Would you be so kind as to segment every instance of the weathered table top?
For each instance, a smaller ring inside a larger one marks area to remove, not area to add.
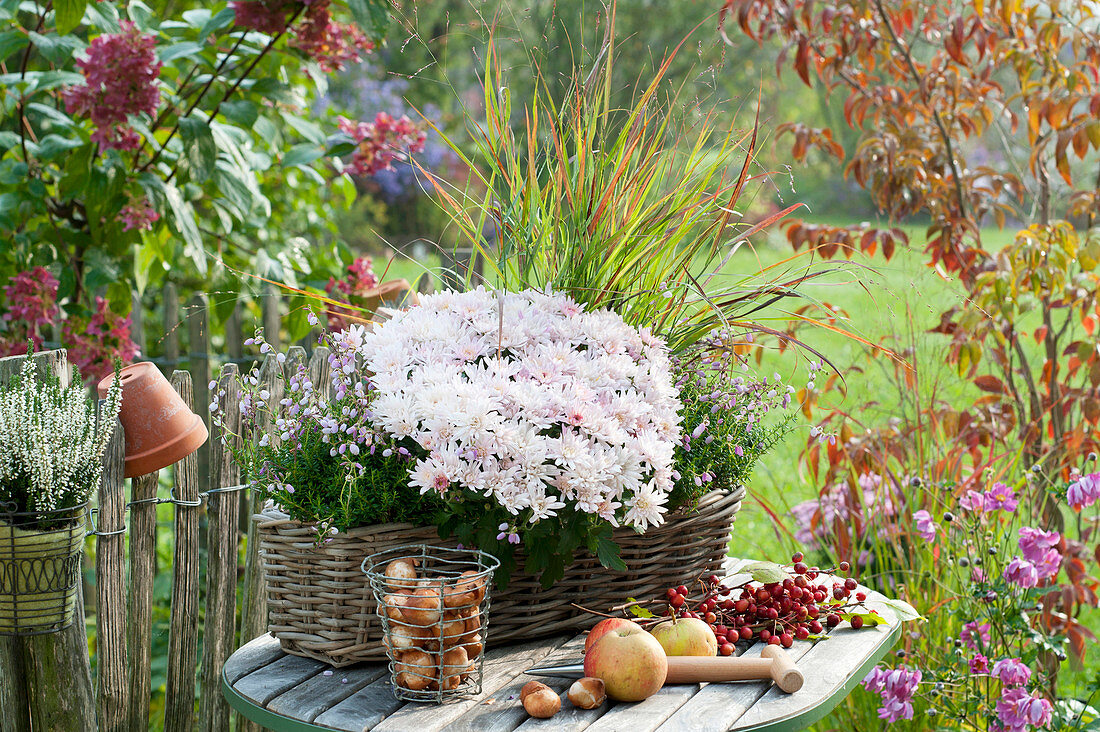
[[[789,651],[806,678],[802,690],[788,695],[764,681],[667,686],[645,701],[634,704],[607,702],[594,710],[578,710],[564,699],[569,679],[540,678],[563,696],[562,710],[550,720],[530,719],[518,701],[519,689],[532,678],[523,673],[526,668],[578,660],[585,636],[563,636],[489,650],[484,665],[483,694],[440,706],[399,701],[393,696],[385,664],[363,664],[323,673],[330,668],[319,661],[285,654],[276,639],[268,635],[254,639],[232,655],[223,668],[223,691],[231,705],[248,718],[268,728],[285,732],[316,730],[434,732],[444,730],[479,732],[545,730],[585,730],[605,732],[768,730],[801,730],[832,710],[891,648],[902,630],[889,609],[879,607],[879,612],[894,624],[854,631],[845,622],[823,641],[795,643]],[[738,643],[738,655],[759,656],[763,643],[745,647]],[[866,589],[871,607],[881,595]],[[734,570],[744,562],[735,561],[729,569]]]

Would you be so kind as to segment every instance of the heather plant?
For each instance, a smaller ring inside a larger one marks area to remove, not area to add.
[[[19,375],[0,391],[0,509],[4,512],[51,512],[75,507],[85,502],[98,485],[102,469],[102,456],[114,430],[121,403],[121,379],[114,380],[100,412],[78,379],[65,388],[56,375],[39,376],[37,360],[29,357],[24,360]]]

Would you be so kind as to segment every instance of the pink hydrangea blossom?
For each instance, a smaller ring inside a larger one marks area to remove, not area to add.
[[[935,538],[937,531],[937,527],[928,511],[922,509],[914,512],[913,517],[915,520],[915,526],[918,533],[925,541],[931,541]]]
[[[379,112],[373,122],[356,122],[343,117],[338,118],[338,128],[351,138],[358,146],[345,170],[348,174],[362,176],[370,175],[392,168],[393,160],[406,160],[408,155],[420,152],[424,149],[426,134],[406,116],[396,119],[384,112]]]
[[[992,670],[992,675],[998,677],[1003,685],[1007,687],[1022,686],[1027,684],[1031,677],[1031,671],[1029,667],[1018,659],[1008,658],[997,660],[993,665]]]
[[[86,323],[81,319],[71,317],[66,320],[63,329],[63,341],[68,351],[69,360],[75,365],[85,379],[97,381],[111,372],[116,356],[125,364],[131,362],[140,352],[130,336],[131,320],[129,316],[121,316],[111,311],[104,297],[96,297],[94,313]]]
[[[28,338],[33,343],[36,350],[42,346],[41,328],[53,324],[59,312],[57,305],[58,280],[44,267],[39,266],[15,275],[3,289],[4,297],[0,318],[5,327],[0,332],[0,356],[20,355],[26,352]]]
[[[76,62],[85,77],[85,84],[68,88],[63,95],[69,114],[87,114],[97,127],[91,138],[103,147],[125,150],[138,148],[141,138],[128,123],[130,116],[143,113],[154,116],[160,101],[160,95],[156,83],[162,65],[156,55],[156,40],[154,36],[141,33],[131,21],[123,20],[120,24],[121,32],[97,36],[88,47],[86,57]]]
[[[229,4],[235,12],[235,22],[237,26],[254,30],[271,35],[275,35],[287,31],[291,13],[303,4],[297,0],[235,0]]]
[[[1030,727],[1042,728],[1047,726],[1051,720],[1053,708],[1049,700],[1029,694],[1026,689],[1017,687],[1005,691],[998,702],[996,707],[999,721],[1003,724],[1006,732],[1023,732]]]
[[[1020,557],[1014,557],[1004,571],[1003,576],[1005,580],[1025,589],[1037,586],[1039,581],[1039,574],[1037,568],[1032,562]]]
[[[301,50],[318,63],[324,72],[328,73],[343,70],[347,63],[358,62],[363,54],[372,51],[375,45],[354,25],[338,23],[331,18],[327,2],[315,2],[310,3],[303,23],[297,27],[291,45]]]
[[[1067,502],[1075,509],[1079,511],[1092,505],[1100,499],[1100,473],[1092,473],[1079,477],[1069,485],[1067,493]]]
[[[979,624],[975,621],[970,621],[963,625],[958,638],[971,650],[979,650],[979,643],[983,648],[989,645],[991,637],[990,634],[991,628],[990,624],[986,623]]]
[[[120,210],[119,218],[123,225],[123,231],[134,230],[151,230],[155,222],[159,220],[160,216],[152,207],[146,199],[134,199]]]
[[[914,711],[911,700],[917,689],[922,677],[921,671],[908,669],[904,667],[893,669],[876,667],[863,679],[862,684],[867,690],[879,693],[883,704],[878,710],[878,717],[891,723],[904,719],[912,719]]]

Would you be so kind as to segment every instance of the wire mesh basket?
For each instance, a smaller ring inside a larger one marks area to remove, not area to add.
[[[483,551],[418,544],[400,546],[370,555],[362,563],[377,604],[377,611],[383,627],[383,643],[386,649],[394,694],[398,699],[439,703],[481,692],[484,650],[488,636],[488,615],[492,577],[500,562]]]
[[[74,508],[36,512],[16,512],[14,504],[0,504],[0,636],[28,636],[58,632],[72,625],[80,580],[84,545],[86,503]]]

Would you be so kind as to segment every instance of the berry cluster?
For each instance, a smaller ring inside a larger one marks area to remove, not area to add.
[[[659,615],[701,619],[709,625],[718,642],[719,653],[726,656],[733,655],[736,641],[757,641],[790,648],[795,641],[817,637],[847,620],[854,629],[879,623],[878,612],[864,608],[866,597],[854,578],[838,579],[831,576],[835,571],[846,572],[851,568],[847,562],[841,562],[838,567],[824,570],[806,565],[800,552],[792,556],[793,565],[789,571],[779,570],[777,564],[753,575],[766,581],[749,581],[735,586],[725,585],[717,575],[700,578],[695,593],[684,585],[668,589],[664,601],[668,603]]]

